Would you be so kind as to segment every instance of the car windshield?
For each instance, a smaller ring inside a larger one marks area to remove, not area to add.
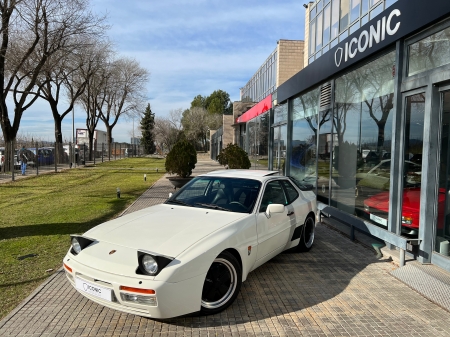
[[[219,210],[223,211],[243,213],[251,213],[255,205],[261,186],[261,182],[251,179],[200,176],[192,180],[166,201],[167,204],[176,204],[193,207]]]

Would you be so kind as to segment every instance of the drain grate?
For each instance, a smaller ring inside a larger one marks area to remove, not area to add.
[[[431,265],[422,265],[418,263],[411,263],[392,271],[390,274],[399,280],[403,282],[433,302],[450,311],[450,274],[440,270],[438,267]]]

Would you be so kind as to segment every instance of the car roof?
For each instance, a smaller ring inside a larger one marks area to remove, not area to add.
[[[200,176],[218,177],[241,178],[252,179],[257,180],[264,181],[273,176],[278,175],[279,171],[259,170],[235,169],[229,169],[225,170],[221,170],[213,171]]]

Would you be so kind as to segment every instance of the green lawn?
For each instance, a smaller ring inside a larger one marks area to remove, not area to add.
[[[150,158],[129,158],[120,160],[102,163],[90,167],[67,170],[62,172],[42,175],[0,185],[0,304],[0,319],[16,306],[53,272],[61,267],[63,258],[70,245],[69,234],[82,233],[94,226],[113,218],[119,214],[165,173],[164,159]],[[118,186],[121,191],[121,198],[117,199],[116,190]],[[23,258],[31,254],[36,256]],[[144,173],[147,178],[144,182]]]

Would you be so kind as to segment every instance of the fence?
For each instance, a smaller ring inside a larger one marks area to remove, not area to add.
[[[0,144],[0,181],[9,180],[15,180],[18,176],[22,176],[22,162],[19,153],[23,145],[26,149],[22,151],[27,159],[26,169],[24,171],[24,175],[37,175],[48,172],[57,172],[68,169],[86,165],[87,163],[92,164],[131,157],[143,156],[143,147],[139,145],[124,143],[112,143],[111,145],[103,143],[98,144],[94,144],[92,151],[89,150],[88,144],[56,143],[39,143],[25,142],[19,147],[13,143]]]

